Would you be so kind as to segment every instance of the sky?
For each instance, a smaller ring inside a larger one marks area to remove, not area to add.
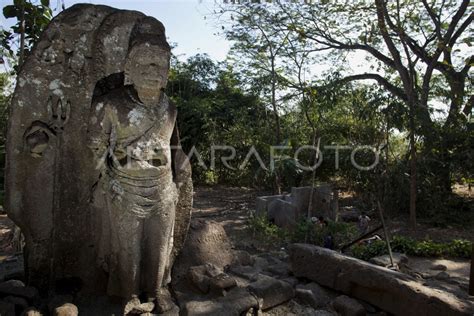
[[[174,51],[178,58],[183,60],[193,55],[200,53],[206,53],[214,60],[224,60],[230,47],[230,43],[221,36],[214,35],[218,29],[209,20],[205,20],[204,16],[209,14],[215,8],[215,0],[106,0],[50,0],[53,9],[61,7],[60,2],[64,1],[66,8],[70,7],[76,3],[84,3],[101,4],[123,9],[128,9],[140,11],[161,21],[165,27],[169,43],[176,43],[177,47]],[[0,20],[2,26],[9,26],[14,22],[13,19],[4,20],[2,13]],[[11,3],[11,0],[0,0],[1,7]],[[54,15],[58,14],[60,10],[55,10]]]

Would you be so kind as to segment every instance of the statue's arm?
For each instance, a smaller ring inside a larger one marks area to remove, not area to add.
[[[97,164],[97,169],[103,169],[111,147],[111,143],[112,125],[108,107],[102,102],[94,102],[92,106],[88,129],[88,146],[92,151]]]

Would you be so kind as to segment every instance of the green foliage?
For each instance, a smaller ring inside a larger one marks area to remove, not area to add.
[[[19,38],[23,32],[25,39],[25,44],[24,48],[26,56],[33,45],[38,39],[44,29],[52,18],[52,11],[49,0],[34,1],[22,0],[14,0],[12,4],[7,5],[3,7],[3,14],[6,19],[14,18],[17,22],[9,30],[1,28],[0,33],[0,41],[1,45],[0,52],[4,55],[10,56],[11,61],[20,56],[20,49],[15,49],[15,43],[19,43]],[[22,20],[23,22],[24,28],[22,28]]]
[[[336,247],[352,240],[358,235],[356,225],[342,222],[329,222],[327,227],[322,227],[306,220],[300,219],[292,230],[287,230],[279,227],[269,222],[265,216],[252,216],[249,220],[249,224],[248,226],[254,237],[266,245],[282,245],[288,243],[305,243],[314,244],[320,246],[324,246],[324,238],[329,235],[333,237],[333,240]]]
[[[266,246],[279,245],[283,244],[287,240],[288,236],[286,231],[273,224],[269,222],[266,216],[251,216],[248,223],[248,227],[254,238],[255,238],[261,242]]]
[[[419,241],[403,236],[394,236],[391,242],[392,251],[411,255],[425,257],[442,257],[465,258],[471,258],[472,242],[465,240],[454,240],[450,242],[444,243],[435,242],[431,240],[425,240]],[[352,254],[356,257],[364,260],[368,260],[373,257],[382,255],[388,253],[385,241],[378,240],[368,245],[363,245],[361,244],[353,246],[352,250]]]
[[[380,240],[376,240],[369,245],[365,245],[357,244],[359,245],[354,245],[351,250],[352,251],[352,255],[357,258],[368,261],[370,258],[382,255],[387,253],[387,247],[385,241]]]

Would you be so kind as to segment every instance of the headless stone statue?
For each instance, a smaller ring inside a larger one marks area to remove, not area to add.
[[[161,22],[137,12],[117,10],[106,6],[76,5],[62,13],[51,22],[21,70],[11,109],[7,146],[7,179],[6,210],[25,235],[26,247],[25,252],[28,283],[54,292],[56,284],[72,281],[85,293],[106,294],[128,299],[143,294],[150,300],[157,299],[159,312],[169,309],[171,301],[167,287],[174,258],[182,246],[189,223],[192,200],[192,186],[190,169],[187,158],[179,147],[179,137],[176,127],[176,109],[163,92],[167,80],[170,52]]]

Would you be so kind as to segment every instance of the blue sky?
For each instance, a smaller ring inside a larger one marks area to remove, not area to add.
[[[204,19],[204,16],[209,14],[214,7],[214,0],[136,0],[132,1],[128,0],[63,0],[67,8],[76,3],[84,3],[103,4],[122,9],[128,9],[140,11],[146,14],[154,17],[161,21],[165,26],[168,39],[170,43],[177,43],[177,47],[174,53],[178,55],[180,59],[184,59],[198,53],[208,53],[212,59],[221,60],[225,58],[230,46],[229,42],[220,36],[215,35],[217,28],[209,21]],[[7,26],[13,23],[12,19],[6,21],[0,13],[2,26]],[[54,10],[62,0],[50,0]],[[12,2],[11,0],[0,0],[1,7]],[[55,10],[54,15],[60,11]]]

